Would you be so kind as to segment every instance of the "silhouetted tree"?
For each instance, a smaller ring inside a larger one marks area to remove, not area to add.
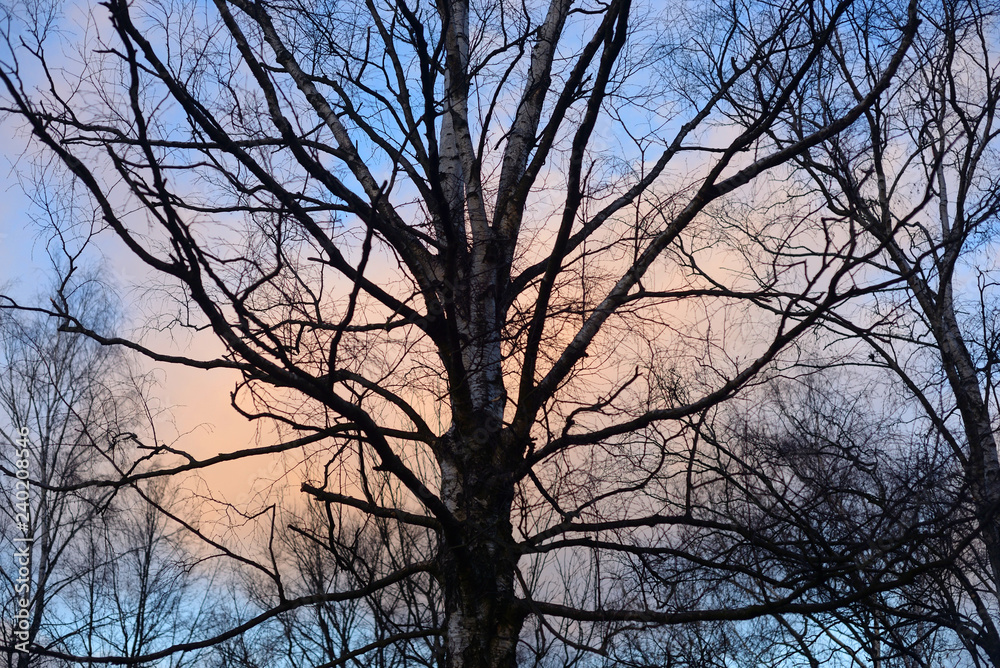
[[[816,209],[800,219],[802,225],[827,235],[855,239],[855,255],[867,257],[870,267],[858,277],[877,288],[865,299],[826,314],[827,324],[836,337],[861,342],[854,361],[891,373],[914,402],[907,410],[927,423],[934,441],[951,452],[947,464],[962,471],[962,485],[975,518],[975,533],[953,536],[955,542],[969,546],[949,570],[924,580],[908,597],[909,614],[951,627],[983,664],[1000,665],[1000,597],[1000,529],[996,519],[1000,500],[1000,468],[996,443],[997,379],[996,224],[999,207],[997,107],[1000,88],[995,52],[999,34],[995,8],[976,2],[940,2],[921,7],[922,26],[892,85],[850,130],[796,155],[797,175],[791,178],[800,197],[815,204]],[[793,137],[805,137],[827,117],[865,97],[870,82],[879,81],[887,63],[876,54],[891,19],[871,14],[854,21],[839,54],[824,66],[840,74],[831,80],[816,77],[812,93],[797,103],[806,112],[785,116]],[[774,140],[790,146],[795,142],[773,133]]]
[[[150,377],[138,374],[120,349],[107,348],[73,334],[57,332],[53,322],[21,313],[4,312],[0,318],[0,431],[3,441],[0,466],[4,474],[3,528],[0,545],[8,556],[2,569],[6,608],[2,640],[8,666],[81,665],[46,657],[46,652],[98,656],[111,653],[129,657],[184,640],[208,593],[191,593],[202,569],[192,571],[197,561],[179,531],[160,510],[168,500],[167,480],[147,481],[134,487],[96,488],[79,485],[97,477],[118,476],[143,456],[142,442],[157,439],[157,425],[164,419],[150,394]],[[113,314],[95,281],[74,288],[72,302],[102,326],[112,327]],[[10,622],[23,597],[29,604],[26,634],[11,634]],[[176,654],[169,665],[186,666],[184,654]],[[25,452],[26,468],[17,464]],[[20,467],[27,471],[27,478],[17,475]],[[24,551],[30,558],[13,558]]]
[[[721,265],[709,255],[723,233],[753,244],[756,229],[720,227],[713,211],[736,191],[861,121],[891,83],[918,30],[918,2],[904,6],[871,46],[883,67],[816,127],[788,124],[842,51],[840,33],[884,5],[870,2],[576,3],[370,0],[364,3],[226,0],[197,6],[110,0],[81,21],[80,58],[54,56],[54,41],[72,43],[68,25],[39,5],[7,9],[0,69],[5,111],[23,120],[39,149],[83,190],[100,232],[146,268],[158,327],[210,332],[220,349],[178,353],[151,339],[114,336],[60,299],[47,309],[68,331],[143,353],[152,360],[240,374],[232,404],[247,417],[280,425],[286,440],[206,458],[158,447],[147,465],[91,485],[115,486],[204,468],[217,462],[286,452],[307,475],[301,492],[328,510],[326,529],[295,525],[318,552],[303,563],[279,560],[277,508],[261,512],[261,540],[247,545],[201,537],[255,579],[264,609],[177,651],[222,643],[250,661],[234,638],[289,615],[322,615],[341,602],[381,599],[367,610],[378,633],[329,637],[346,658],[394,645],[400,657],[426,637],[412,661],[464,667],[509,666],[545,652],[547,643],[603,654],[617,635],[635,628],[833,609],[860,592],[830,589],[827,566],[770,580],[741,555],[782,556],[787,539],[767,531],[766,504],[749,517],[722,515],[686,466],[704,446],[718,451],[718,474],[728,476],[721,445],[698,437],[699,417],[753,381],[830,310],[856,294],[854,241],[825,237],[830,252],[818,263],[772,263],[763,287],[744,280],[748,267]],[[643,563],[644,572],[673,593],[665,599],[629,579],[628,559]],[[769,581],[751,602],[729,590],[744,577]],[[371,553],[351,528],[388,523]],[[413,594],[400,621],[379,612],[386,599]],[[309,592],[292,587],[290,575],[316,575]],[[833,573],[845,578],[856,569],[850,550]],[[814,536],[802,527],[793,544],[801,552]],[[411,535],[430,536],[429,543],[402,550]],[[339,507],[368,516],[341,524]],[[171,649],[131,658],[151,662]],[[358,554],[381,555],[362,568]]]

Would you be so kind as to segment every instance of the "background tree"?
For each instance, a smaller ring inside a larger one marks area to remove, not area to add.
[[[997,426],[995,230],[1000,201],[996,116],[1000,90],[995,50],[998,35],[995,8],[976,2],[941,2],[921,6],[922,27],[893,85],[850,130],[796,156],[800,192],[820,203],[804,224],[851,236],[871,259],[867,280],[885,286],[852,308],[828,313],[827,325],[836,336],[862,343],[861,364],[893,373],[914,402],[911,412],[949,449],[951,462],[962,470],[963,486],[975,518],[973,533],[949,534],[954,543],[969,546],[951,568],[924,579],[907,595],[909,615],[953,628],[983,665],[1000,663],[999,621],[1000,539],[996,513],[1000,504],[1000,473],[995,432]],[[869,82],[878,80],[886,62],[876,54],[886,19],[874,15],[853,21],[850,36],[842,36],[826,67],[840,75],[830,78],[816,77],[812,95],[799,101],[803,111],[787,119],[800,138],[844,106],[862,98]]]
[[[249,418],[278,424],[284,441],[209,458],[157,447],[145,468],[90,483],[109,487],[255,455],[293,455],[309,474],[301,489],[312,501],[410,527],[382,533],[382,549],[396,553],[365,572],[337,566],[359,584],[343,591],[322,577],[311,594],[294,592],[270,537],[246,548],[199,536],[265,585],[265,611],[186,648],[222,642],[301,608],[388,595],[403,581],[441,592],[418,602],[408,622],[440,636],[438,661],[445,666],[512,666],[528,636],[604,653],[611,638],[633,627],[832,609],[842,604],[824,572],[787,574],[747,604],[725,593],[701,595],[706,582],[688,579],[683,562],[718,565],[722,584],[733,578],[740,550],[780,553],[780,541],[756,540],[741,517],[706,523],[714,499],[693,496],[698,480],[678,474],[704,441],[690,438],[699,416],[752,381],[828,311],[856,294],[857,242],[830,235],[819,263],[772,263],[763,288],[716,264],[709,280],[691,267],[720,237],[705,207],[854,125],[889,86],[918,29],[916,0],[880,32],[881,69],[851,100],[805,133],[785,122],[839,54],[838,33],[883,6],[864,2],[742,2],[657,8],[619,0],[603,3],[368,2],[350,8],[337,3],[218,1],[191,12],[171,4],[110,1],[83,24],[82,58],[54,60],[51,40],[68,41],[66,24],[43,5],[8,10],[1,69],[6,111],[22,119],[36,142],[82,188],[109,236],[145,265],[169,306],[159,317],[167,327],[209,330],[224,351],[177,354],[142,338],[116,337],[58,298],[50,310],[65,330],[141,352],[153,360],[240,374],[232,404]],[[678,595],[667,600],[626,588],[621,557],[648,559],[673,552],[678,565],[644,570]],[[331,512],[323,549],[337,556],[357,548]],[[590,578],[563,588],[558,575],[585,563]],[[408,530],[432,535],[431,544],[402,552]],[[379,646],[414,641],[410,626],[379,638]],[[743,131],[725,127],[734,114],[751,118]],[[130,658],[136,662],[166,656],[167,650]]]
[[[118,475],[143,455],[140,444],[161,437],[154,426],[164,418],[150,396],[149,377],[136,374],[123,352],[74,335],[55,331],[54,322],[22,313],[3,312],[0,322],[0,426],[4,442],[2,460],[4,499],[3,549],[12,556],[21,545],[14,540],[23,536],[16,518],[14,462],[22,427],[27,430],[30,487],[28,493],[31,564],[27,593],[16,588],[19,562],[9,558],[2,569],[8,611],[17,610],[14,599],[25,597],[31,602],[28,647],[65,653],[97,655],[114,652],[130,657],[182,639],[198,604],[180,599],[196,579],[189,569],[192,555],[157,507],[166,503],[165,481],[132,489],[79,487],[81,483],[101,476]],[[103,326],[112,328],[113,313],[99,284],[91,280],[66,293],[74,304]],[[14,638],[5,622],[3,644],[8,666],[69,665],[38,654],[13,651],[24,638]],[[182,666],[186,657],[178,654],[170,665]]]

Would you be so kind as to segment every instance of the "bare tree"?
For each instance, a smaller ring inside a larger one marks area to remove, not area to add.
[[[909,598],[926,618],[953,628],[983,664],[1000,665],[1000,599],[1000,535],[996,518],[1000,499],[1000,471],[995,433],[997,409],[997,360],[995,231],[1000,202],[996,113],[1000,90],[995,50],[1000,35],[994,10],[979,2],[941,2],[921,7],[922,26],[894,84],[851,130],[798,155],[800,196],[815,195],[820,203],[807,224],[851,236],[871,259],[863,279],[882,288],[851,308],[829,313],[828,324],[835,336],[863,342],[859,363],[892,372],[919,407],[913,409],[950,450],[952,462],[962,470],[964,486],[974,509],[976,540],[953,537],[969,548],[947,572],[936,575],[936,588],[929,579]],[[878,80],[886,62],[874,52],[885,28],[875,16],[856,22],[826,66],[839,73],[836,86],[817,78],[813,95],[800,101],[807,112],[788,120],[804,137],[829,114],[863,97],[868,83]]]
[[[181,598],[195,579],[190,570],[192,557],[158,508],[166,502],[165,480],[143,488],[59,490],[104,475],[116,475],[142,456],[140,439],[156,439],[155,425],[163,419],[149,397],[148,377],[136,373],[121,350],[109,349],[75,335],[55,331],[52,322],[5,311],[0,326],[0,429],[3,436],[4,505],[3,549],[16,557],[2,568],[5,600],[10,613],[23,608],[15,601],[28,600],[26,628],[4,626],[3,646],[9,666],[67,665],[44,656],[44,650],[74,654],[119,652],[124,656],[141,654],[184,637],[186,620],[198,611],[197,599],[182,603]],[[97,283],[91,282],[75,288],[70,299],[94,320],[108,326],[113,316]],[[183,665],[184,655],[178,655],[172,665]]]
[[[201,556],[194,552],[184,528],[173,523],[162,509],[171,505],[176,490],[167,487],[168,481],[158,480],[139,488],[122,490],[94,522],[87,524],[68,558],[72,560],[76,581],[61,594],[59,605],[68,622],[58,651],[71,654],[98,655],[116,654],[125,657],[141,656],[157,649],[186,642],[203,629],[212,627],[218,613],[219,597],[215,589],[217,574],[201,565]],[[201,664],[203,652],[179,652],[156,664],[176,668]]]
[[[723,232],[706,208],[862,120],[892,81],[918,29],[916,0],[880,33],[880,70],[820,125],[806,129],[785,123],[839,53],[839,32],[874,10],[867,2],[725,2],[660,7],[629,2],[369,2],[349,7],[333,2],[219,0],[203,8],[112,0],[83,20],[77,57],[54,56],[53,40],[70,44],[68,26],[39,4],[7,10],[0,70],[5,111],[22,119],[39,147],[83,189],[106,234],[147,267],[164,305],[158,324],[212,332],[223,353],[172,353],[144,339],[114,336],[59,300],[41,309],[60,319],[63,330],[141,352],[153,360],[241,374],[232,405],[249,418],[278,424],[287,438],[272,446],[241,448],[209,458],[158,447],[146,468],[81,484],[102,487],[204,468],[220,461],[286,452],[311,472],[301,491],[316,502],[403,525],[380,537],[392,556],[360,570],[351,536],[331,509],[325,535],[301,524],[295,529],[345,561],[336,566],[356,584],[320,577],[309,594],[291,588],[270,524],[254,546],[234,545],[200,533],[202,539],[264,583],[265,610],[216,635],[144,655],[87,658],[138,663],[230,639],[303,608],[388,596],[404,581],[441,594],[412,601],[405,626],[381,628],[375,646],[340,637],[351,658],[428,633],[441,666],[509,666],[550,642],[600,654],[628,628],[832,609],[844,604],[823,571],[777,578],[750,603],[726,592],[705,596],[689,565],[719,560],[719,586],[738,578],[740,550],[781,553],[781,541],[756,540],[742,517],[705,524],[715,499],[699,497],[685,464],[704,442],[690,438],[702,414],[753,381],[829,311],[858,293],[853,274],[862,263],[853,241],[828,236],[822,265],[775,262],[763,288],[706,257]],[[668,601],[631,588],[622,558],[647,559],[673,551],[676,570],[661,569],[659,583],[679,593]],[[410,531],[433,536],[429,546],[400,551]],[[708,278],[691,267],[691,257],[715,267]],[[741,131],[728,127],[733,115],[751,119]],[[751,243],[757,232],[727,230]]]
[[[30,558],[4,566],[5,594],[13,597],[11,602],[24,597],[32,603],[27,642],[15,643],[13,637],[4,638],[12,665],[27,666],[30,657],[26,653],[14,654],[13,645],[47,644],[63,634],[48,625],[54,602],[72,581],[75,574],[64,564],[71,559],[66,550],[94,519],[107,494],[55,493],[51,488],[92,478],[106,457],[101,454],[119,438],[117,429],[134,427],[121,419],[130,400],[109,372],[115,353],[74,336],[46,330],[44,322],[23,322],[7,312],[0,326],[3,371],[0,391],[3,425],[5,487],[7,502],[2,512],[6,515],[4,543],[9,553],[28,552]],[[92,293],[81,300],[98,322],[106,318],[93,291],[79,291]],[[28,479],[14,477],[18,470],[15,460],[20,458]],[[18,565],[27,566],[28,580],[18,576]],[[16,480],[28,482],[16,488]]]

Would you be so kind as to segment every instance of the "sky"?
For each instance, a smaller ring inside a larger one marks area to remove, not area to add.
[[[36,230],[28,215],[30,203],[16,177],[16,166],[11,163],[9,152],[10,140],[3,140],[0,152],[0,285],[14,284],[15,292],[28,293],[28,286],[41,284],[45,279],[45,270],[47,262],[44,251],[44,244],[38,243]],[[7,124],[0,123],[0,137],[8,136],[4,131]]]

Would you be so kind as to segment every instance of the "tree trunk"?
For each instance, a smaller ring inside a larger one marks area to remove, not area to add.
[[[516,666],[516,644],[524,617],[516,605],[514,583],[517,558],[510,519],[514,488],[495,474],[502,469],[494,459],[503,452],[500,429],[479,428],[470,437],[456,438],[452,435],[450,450],[457,456],[441,461],[443,500],[461,524],[457,532],[445,532],[440,551],[441,582],[444,592],[446,626],[447,668],[495,668]]]
[[[949,293],[943,301],[936,333],[949,382],[961,414],[969,449],[969,455],[965,468],[993,577],[995,595],[1000,585],[1000,531],[996,520],[1000,504],[1000,462],[988,408],[981,394],[978,374],[957,322],[952,302]]]

